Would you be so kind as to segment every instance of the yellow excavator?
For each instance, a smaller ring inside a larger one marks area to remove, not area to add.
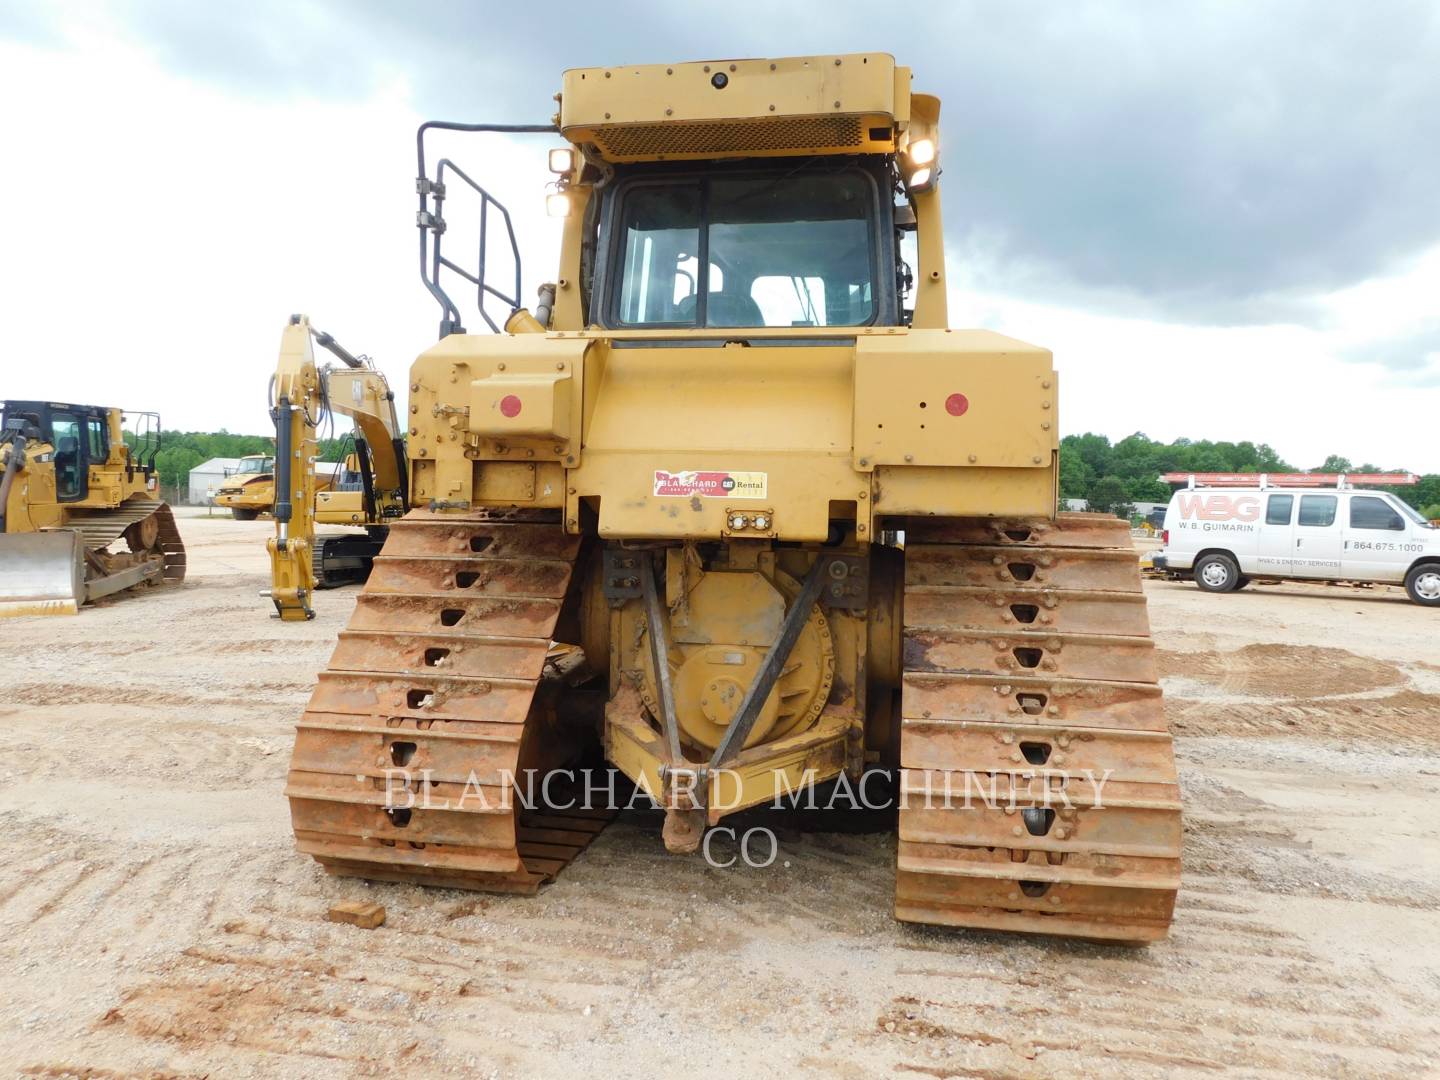
[[[949,328],[940,200],[940,101],[911,89],[911,72],[882,52],[567,70],[552,122],[533,125],[425,123],[417,136],[422,281],[442,308],[440,339],[412,364],[406,415],[413,509],[394,525],[299,724],[287,785],[296,845],[334,874],[481,890],[533,893],[603,828],[606,809],[571,805],[563,780],[588,751],[665,808],[661,840],[672,853],[705,853],[709,831],[738,811],[840,790],[898,809],[895,915],[905,921],[1140,942],[1166,935],[1180,878],[1180,798],[1135,552],[1124,521],[1057,512],[1059,386],[1050,351],[993,332]],[[533,311],[521,309],[519,251],[505,208],[447,157],[426,168],[426,138],[436,130],[549,135],[549,211],[565,219],[559,263]],[[285,409],[314,396],[303,325],[287,336],[296,374],[281,381]],[[440,249],[462,232],[467,201],[480,232],[478,266],[462,265]],[[447,283],[473,290],[490,333],[467,333]]]
[[[135,429],[127,440],[122,409],[41,401],[6,400],[0,418],[0,615],[73,614],[87,601],[146,584],[184,579],[185,551],[169,506],[160,500],[154,459],[160,448],[159,414],[134,412]]]
[[[386,538],[389,523],[402,517],[408,508],[408,479],[404,440],[387,380],[367,357],[353,355],[328,334],[313,330],[305,315],[293,315],[284,332],[272,391],[271,415],[276,434],[274,519],[277,533],[266,542],[272,565],[272,586],[265,592],[283,621],[312,619],[314,590],[365,580]],[[353,447],[335,484],[317,482],[315,470],[319,425],[336,414],[353,419]],[[316,537],[316,524],[363,525],[364,534],[353,532]],[[342,366],[316,366],[312,341],[336,355]]]

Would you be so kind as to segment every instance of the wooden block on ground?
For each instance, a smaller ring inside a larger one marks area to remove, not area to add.
[[[380,904],[358,901],[344,901],[334,905],[329,909],[327,917],[330,922],[348,923],[364,929],[373,929],[384,923],[386,914],[385,908]]]

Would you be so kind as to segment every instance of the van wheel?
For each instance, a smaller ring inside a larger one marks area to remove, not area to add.
[[[1424,563],[1413,568],[1408,574],[1405,581],[1405,588],[1412,601],[1425,606],[1440,606],[1440,563]]]
[[[1240,574],[1237,564],[1230,556],[1223,554],[1210,554],[1203,557],[1195,563],[1193,572],[1195,581],[1198,587],[1206,591],[1221,593],[1233,591],[1240,585]]]

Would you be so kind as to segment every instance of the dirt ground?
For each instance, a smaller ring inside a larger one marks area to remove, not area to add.
[[[1171,938],[1143,949],[902,926],[890,917],[895,842],[888,825],[821,833],[779,821],[780,857],[768,870],[718,869],[663,853],[656,816],[626,814],[537,899],[496,897],[333,879],[293,851],[282,787],[295,723],[356,590],[321,593],[315,622],[283,625],[267,617],[265,523],[184,517],[192,575],[184,585],[102,603],[73,618],[6,620],[0,679],[0,811],[10,826],[0,838],[0,1068],[22,1077],[369,1076],[393,1071],[486,1077],[687,1076],[958,1077],[1440,1075],[1440,614],[1409,604],[1398,590],[1290,585],[1214,597],[1181,583],[1148,584],[1187,809],[1184,882]],[[326,907],[340,898],[380,900],[390,917],[374,932],[324,922]]]

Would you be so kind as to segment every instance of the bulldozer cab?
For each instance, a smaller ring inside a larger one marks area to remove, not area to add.
[[[34,401],[6,401],[4,405],[3,427],[8,428],[17,423],[30,425],[35,431],[34,439],[53,446],[57,502],[65,503],[84,500],[89,495],[89,470],[92,465],[103,465],[110,457],[109,411],[101,407]]]

